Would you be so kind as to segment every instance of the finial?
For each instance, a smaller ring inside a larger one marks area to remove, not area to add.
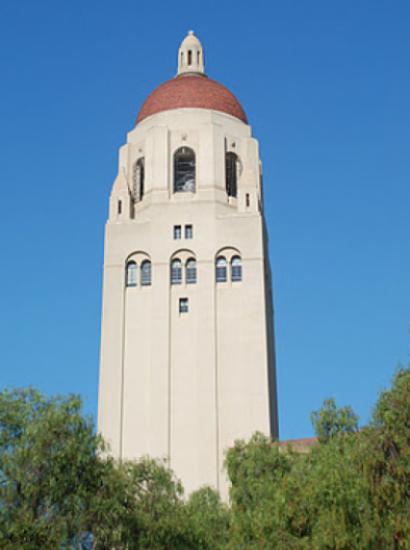
[[[198,38],[194,34],[194,30],[189,30],[187,35],[181,43],[178,54],[178,75],[185,74],[204,74],[204,59],[202,46]]]

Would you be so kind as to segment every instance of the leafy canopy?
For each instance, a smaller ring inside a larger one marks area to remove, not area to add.
[[[350,407],[338,408],[333,400],[327,400],[321,409],[311,415],[319,440],[310,452],[303,454],[277,444],[262,434],[256,434],[248,441],[238,441],[226,453],[226,469],[231,481],[230,505],[223,503],[217,491],[205,486],[186,498],[182,486],[164,462],[145,457],[138,461],[119,463],[109,458],[103,442],[95,433],[92,421],[82,415],[80,399],[74,396],[47,398],[32,389],[0,392],[0,548],[30,550],[39,548],[183,550],[321,549],[347,550],[410,549],[410,368],[397,371],[391,388],[380,395],[369,425],[358,429],[358,419]]]

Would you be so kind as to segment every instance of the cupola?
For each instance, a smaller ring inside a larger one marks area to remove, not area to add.
[[[195,36],[193,31],[191,30],[181,43],[178,53],[178,75],[191,73],[204,74],[204,62],[203,49],[199,39]]]

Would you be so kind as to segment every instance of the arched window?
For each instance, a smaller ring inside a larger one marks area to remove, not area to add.
[[[127,263],[126,272],[126,286],[128,287],[132,287],[137,286],[137,266],[136,262],[132,261],[131,261]]]
[[[241,258],[238,256],[234,256],[231,261],[231,279],[233,282],[237,282],[242,280],[242,267]]]
[[[226,257],[221,256],[216,259],[216,270],[215,274],[216,278],[216,282],[226,282],[227,280],[227,262],[225,258]]]
[[[176,259],[172,261],[171,266],[171,284],[181,284],[182,282],[182,264],[181,260],[177,259]]]
[[[239,166],[239,160],[236,154],[232,152],[227,152],[225,156],[225,169],[226,189],[227,195],[231,197],[237,197],[237,185]]]
[[[191,258],[187,260],[186,265],[186,283],[189,284],[193,284],[197,282],[197,275],[196,260],[192,258]]]
[[[174,192],[195,192],[195,153],[190,147],[181,147],[174,153]]]
[[[151,262],[147,260],[145,260],[141,265],[141,285],[144,286],[150,286],[151,284]]]
[[[140,157],[137,161],[134,166],[134,170],[133,193],[135,202],[138,202],[142,200],[144,195],[145,173],[145,162],[144,157]]]

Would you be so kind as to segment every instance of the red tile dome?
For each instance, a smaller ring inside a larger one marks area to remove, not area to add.
[[[226,87],[202,74],[190,74],[182,74],[164,83],[154,90],[148,97],[143,104],[136,121],[137,124],[146,118],[157,113],[169,110],[183,108],[198,108],[209,109],[225,113],[235,117],[247,124],[247,120],[245,112],[237,99]]]

